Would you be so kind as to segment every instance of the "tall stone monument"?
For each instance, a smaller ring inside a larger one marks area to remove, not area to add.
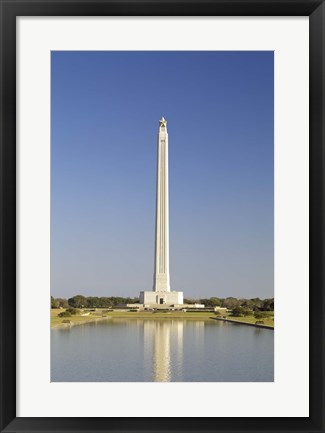
[[[157,172],[156,209],[155,253],[154,273],[153,284],[153,291],[148,291],[140,292],[140,303],[146,305],[179,305],[183,304],[183,292],[171,291],[170,286],[169,261],[169,207],[168,184],[168,141],[167,122],[163,116],[159,123],[158,139]]]

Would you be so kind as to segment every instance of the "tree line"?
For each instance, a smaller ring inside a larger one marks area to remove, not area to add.
[[[135,303],[139,303],[139,298],[119,297],[88,297],[81,295],[77,295],[68,299],[62,298],[55,298],[51,295],[51,308],[70,308],[68,307],[77,308],[106,308],[113,307],[118,305],[122,305]]]
[[[184,303],[188,304],[192,304],[199,303],[203,304],[207,307],[222,307],[231,310],[238,308],[242,308],[246,310],[257,311],[274,311],[274,298],[269,298],[265,299],[255,298],[248,299],[244,298],[239,298],[229,297],[225,298],[211,297],[212,298],[188,299],[184,299]]]
[[[260,311],[274,311],[274,298],[269,298],[265,299],[255,298],[250,299],[229,297],[225,298],[212,297],[210,298],[193,299],[185,298],[184,300],[184,304],[203,304],[208,308],[223,307],[236,312],[240,312],[240,314],[244,314],[249,311],[257,312]],[[139,298],[121,297],[88,297],[81,295],[77,295],[68,299],[62,298],[55,298],[51,295],[51,308],[105,308],[114,307],[120,305],[139,303]]]

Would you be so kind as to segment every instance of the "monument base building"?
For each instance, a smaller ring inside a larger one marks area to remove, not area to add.
[[[172,305],[179,305],[183,304],[183,292],[173,291],[141,291],[140,294],[140,303],[146,306],[161,305],[171,306]]]

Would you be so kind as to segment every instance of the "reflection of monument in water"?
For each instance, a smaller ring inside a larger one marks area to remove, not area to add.
[[[141,324],[143,327],[144,353],[144,361],[148,376],[150,375],[153,382],[163,382],[182,381],[184,376],[189,373],[186,369],[186,352],[188,357],[194,347],[204,354],[204,338],[205,322],[202,320],[189,321],[180,319],[154,319],[156,320],[145,319]],[[187,349],[186,346],[186,334],[191,336],[191,341],[187,340]]]
[[[150,344],[150,348],[152,360],[152,380],[156,382],[168,382],[172,381],[172,374],[173,370],[177,371],[177,376],[181,377],[183,362],[183,334],[185,322],[181,320],[146,320],[144,323],[144,339],[146,344]]]
[[[155,331],[154,344],[154,350],[153,375],[153,380],[159,382],[168,382],[171,380],[170,349],[170,323],[169,323],[159,321],[155,323],[156,327]]]
[[[147,306],[168,305],[183,305],[183,292],[175,291],[170,291],[169,256],[169,205],[168,182],[168,141],[167,122],[163,117],[160,121],[158,135],[157,177],[156,204],[156,219],[155,242],[155,259],[154,274],[153,291],[146,291],[140,292],[140,303]]]

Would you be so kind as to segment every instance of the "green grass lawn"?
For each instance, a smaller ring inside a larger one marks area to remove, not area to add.
[[[108,313],[111,317],[116,318],[148,318],[153,319],[164,318],[168,319],[172,318],[193,319],[209,319],[215,314],[212,312],[186,312],[178,311],[158,312],[160,311],[154,312],[150,311],[146,312],[147,311],[132,312],[114,311]]]
[[[58,314],[66,310],[64,309],[51,309],[51,327],[55,327],[64,326],[63,320],[69,320],[74,324],[79,324],[86,323],[100,319],[104,319],[102,314],[108,315],[107,313],[99,312],[90,313],[90,315],[89,316],[85,316],[77,315],[69,317],[58,317]]]
[[[256,320],[262,320],[266,326],[274,327],[274,312],[268,312],[267,318],[257,319],[253,316],[237,317],[232,317],[230,312],[221,314],[221,316],[217,316],[212,312],[191,312],[173,311],[163,312],[141,311],[137,312],[114,310],[116,311],[111,311],[99,310],[92,312],[87,316],[78,315],[69,317],[58,317],[58,313],[65,311],[64,309],[51,309],[51,328],[66,326],[63,322],[65,320],[69,320],[74,324],[79,324],[91,322],[97,320],[105,320],[122,318],[135,319],[173,319],[206,320],[210,320],[215,317],[220,317],[225,316],[231,320],[255,324]]]
[[[51,309],[51,327],[55,327],[64,326],[63,320],[70,320],[74,324],[79,324],[86,323],[100,319],[104,320],[103,315],[107,316],[107,318],[113,318],[117,319],[120,318],[137,319],[141,318],[154,319],[168,319],[172,318],[189,319],[211,320],[213,313],[209,312],[183,312],[179,311],[163,312],[153,312],[149,311],[147,312],[143,311],[139,312],[121,311],[118,310],[105,312],[98,310],[94,312],[90,312],[89,316],[83,316],[79,315],[68,317],[58,317],[58,314],[66,310],[64,309]]]
[[[259,319],[257,319],[253,316],[233,317],[230,312],[226,314],[227,318],[234,321],[250,323],[255,324],[256,321],[263,321],[265,325],[274,328],[274,313],[273,311],[271,312],[267,312],[267,317]],[[217,318],[219,317],[223,317],[224,313],[220,316],[216,316]]]

